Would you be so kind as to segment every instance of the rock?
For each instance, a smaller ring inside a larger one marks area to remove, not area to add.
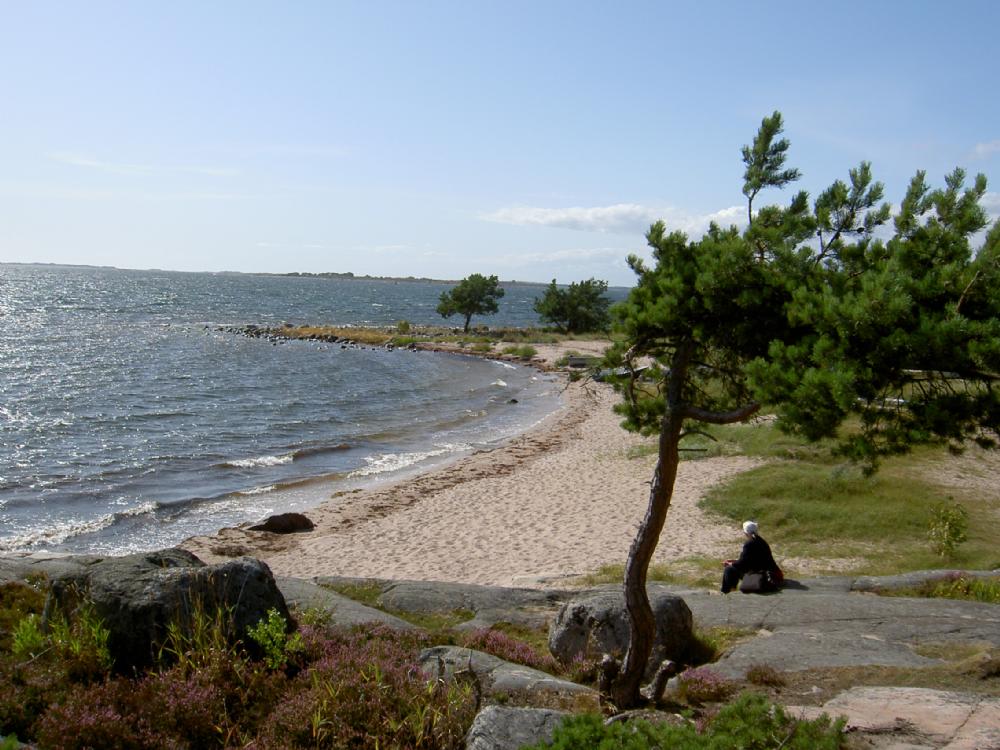
[[[127,673],[150,665],[172,622],[186,623],[200,609],[211,618],[221,610],[235,638],[245,638],[247,629],[265,618],[272,607],[288,621],[289,615],[285,601],[267,565],[256,559],[246,557],[207,567],[191,553],[176,548],[163,551],[100,559],[54,578],[45,610],[48,617],[58,610],[71,611],[82,599],[92,602],[96,614],[110,630],[109,645],[117,671]]]
[[[567,714],[561,711],[547,709],[499,706],[494,705],[487,707],[478,713],[466,736],[466,750],[516,750],[527,745],[532,745],[544,741],[550,741],[555,730]]]
[[[629,623],[623,595],[620,591],[607,591],[585,595],[567,602],[559,611],[549,630],[549,649],[562,664],[568,664],[577,658],[597,659],[604,653],[621,659],[629,643]],[[649,596],[656,623],[656,632],[653,649],[645,677],[650,677],[663,660],[684,661],[684,656],[693,645],[692,614],[686,603],[677,595],[664,591],[649,590]]]
[[[823,713],[833,717],[846,716],[848,730],[864,738],[890,736],[910,740],[910,745],[900,742],[893,747],[914,747],[945,748],[949,750],[986,750],[1000,747],[1000,700],[993,696],[909,687],[855,687],[826,702],[822,707],[787,707],[792,715],[812,719]]]
[[[474,614],[471,619],[455,627],[460,630],[472,630],[489,627],[502,621],[530,628],[546,628],[559,606],[577,592],[503,587],[428,581],[403,581],[337,577],[318,577],[314,580],[321,585],[354,584],[380,584],[379,605],[393,611],[425,614],[453,613],[459,610],[468,610]]]
[[[545,672],[521,665],[505,661],[493,655],[465,647],[451,646],[437,646],[422,650],[419,659],[422,670],[428,678],[456,679],[456,675],[464,675],[466,679],[474,677],[484,694],[509,694],[539,693],[573,695],[593,695],[594,691],[589,687],[558,678]]]
[[[379,624],[402,630],[413,629],[413,625],[386,612],[370,607],[323,587],[302,579],[281,577],[277,579],[277,584],[287,603],[299,610],[308,609],[317,609],[328,613],[332,624],[343,626],[350,626],[366,624]]]
[[[268,517],[263,523],[249,527],[249,531],[265,531],[280,534],[294,533],[313,530],[315,527],[314,523],[305,515],[298,513],[284,513]]]

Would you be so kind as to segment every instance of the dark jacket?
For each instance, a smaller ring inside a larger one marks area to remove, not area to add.
[[[751,573],[775,572],[779,569],[774,559],[768,543],[760,536],[754,535],[744,543],[740,556],[735,562],[733,566],[741,576]]]

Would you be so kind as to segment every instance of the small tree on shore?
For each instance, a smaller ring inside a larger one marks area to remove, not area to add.
[[[555,325],[558,330],[568,333],[576,333],[605,330],[610,326],[609,300],[605,295],[609,284],[605,281],[592,278],[584,281],[571,283],[567,288],[559,288],[554,278],[541,298],[535,298],[534,309],[542,321]]]
[[[608,364],[630,373],[616,382],[626,429],[658,435],[658,458],[645,515],[628,555],[623,584],[630,621],[630,644],[611,689],[611,700],[621,709],[640,703],[640,681],[653,646],[654,620],[646,593],[646,574],[670,508],[681,440],[704,425],[747,421],[766,403],[776,410],[779,428],[813,439],[837,437],[841,452],[873,472],[881,455],[903,452],[918,443],[947,442],[957,449],[970,437],[984,447],[997,447],[1000,420],[1000,223],[995,224],[978,253],[973,255],[969,238],[987,225],[980,202],[987,185],[982,175],[965,191],[961,169],[948,176],[944,189],[930,191],[921,172],[914,178],[895,220],[895,235],[885,243],[872,234],[891,217],[867,162],[850,171],[850,185],[838,180],[809,206],[808,194],[799,191],[787,207],[767,206],[753,214],[753,201],[763,189],[783,186],[799,177],[797,171],[783,167],[789,143],[781,138],[782,116],[777,112],[764,119],[753,144],[742,149],[750,223],[744,232],[713,226],[695,243],[657,221],[646,234],[654,259],[650,266],[634,255],[628,259],[639,280],[627,299],[612,310],[625,339],[608,353]],[[857,417],[857,428],[840,429],[849,416]],[[640,376],[640,365],[649,363],[651,375]]]
[[[437,311],[441,316],[447,318],[457,314],[464,315],[464,331],[468,332],[471,319],[473,315],[495,314],[498,310],[497,300],[504,296],[505,290],[501,287],[497,276],[486,277],[480,274],[473,274],[459,282],[453,289],[440,294]]]

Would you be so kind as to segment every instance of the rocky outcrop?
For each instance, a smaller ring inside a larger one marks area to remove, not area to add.
[[[629,643],[629,620],[621,591],[604,591],[575,598],[563,605],[552,624],[549,633],[549,650],[561,663],[568,664],[578,658],[599,660],[604,653],[621,659]],[[693,646],[692,612],[680,596],[661,590],[649,590],[649,597],[656,623],[656,632],[652,654],[646,672],[646,677],[650,678],[661,662],[667,659],[681,662]]]
[[[486,707],[476,717],[466,736],[466,750],[517,750],[525,746],[551,740],[553,733],[568,713],[549,709],[493,705]]]
[[[401,630],[409,630],[415,628],[410,623],[396,616],[368,606],[323,587],[302,579],[281,577],[277,579],[277,584],[288,605],[300,611],[309,609],[322,611],[329,616],[331,624],[347,626],[379,624]]]
[[[595,695],[591,688],[570,681],[561,679],[542,671],[504,660],[490,654],[464,647],[452,646],[436,646],[422,650],[419,659],[422,671],[429,679],[465,679],[478,686],[484,696],[503,694],[507,696],[528,693],[534,694]]]
[[[307,517],[300,513],[289,512],[270,516],[262,523],[249,527],[249,531],[262,531],[280,534],[295,533],[314,530],[315,524]]]
[[[285,601],[267,565],[257,559],[241,558],[208,567],[190,553],[176,548],[162,551],[95,560],[63,573],[53,579],[46,607],[46,616],[50,617],[59,611],[71,611],[85,601],[91,602],[95,612],[110,630],[109,645],[118,672],[128,672],[151,665],[170,624],[188,625],[199,611],[212,618],[221,611],[235,638],[244,638],[248,628],[265,618],[272,607],[288,620],[289,615]]]
[[[941,748],[948,750],[985,750],[1000,748],[1000,698],[922,688],[898,687],[855,687],[828,701],[821,707],[787,707],[791,714],[811,719],[823,714],[846,717],[848,730],[872,741],[864,746],[904,748],[915,750]],[[893,745],[874,744],[883,737],[891,738]]]

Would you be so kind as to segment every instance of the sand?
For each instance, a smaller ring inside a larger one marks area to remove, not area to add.
[[[649,441],[622,429],[612,407],[619,398],[608,385],[585,381],[566,384],[562,408],[525,434],[500,447],[475,453],[449,466],[392,484],[335,495],[306,514],[316,523],[315,531],[284,535],[225,528],[213,536],[191,538],[183,545],[209,563],[236,554],[250,554],[264,559],[277,575],[304,577],[327,575],[446,581],[498,585],[545,586],[595,571],[604,564],[624,562],[647,503],[655,456],[629,457],[629,452]],[[681,462],[670,512],[653,562],[664,562],[702,554],[722,559],[738,552],[742,537],[738,526],[702,512],[696,503],[709,487],[759,463],[746,457],[722,457]],[[549,346],[535,345],[541,360],[550,364],[567,351],[601,352],[602,342],[567,342]]]

